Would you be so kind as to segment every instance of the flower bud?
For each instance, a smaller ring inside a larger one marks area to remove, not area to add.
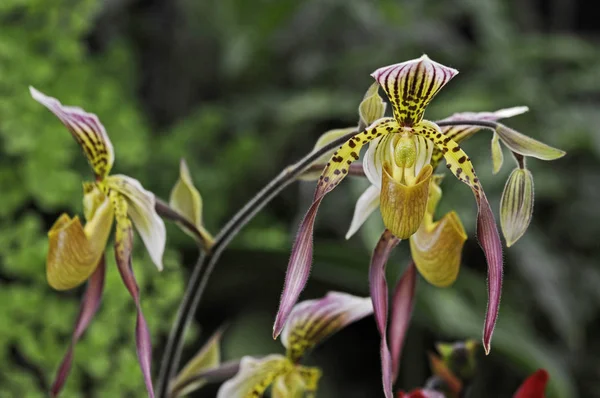
[[[534,193],[534,189],[533,178],[529,170],[525,169],[517,168],[511,174],[508,179],[503,192],[500,204],[500,218],[501,228],[506,241],[507,248],[513,245],[525,232],[531,221],[533,211]]]

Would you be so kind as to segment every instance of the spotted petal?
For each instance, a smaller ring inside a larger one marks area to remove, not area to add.
[[[486,196],[480,183],[470,159],[458,144],[444,134],[436,124],[423,120],[413,131],[434,143],[442,152],[447,164],[447,168],[462,182],[468,185],[472,190],[478,206],[477,227],[477,234],[479,242],[485,254],[488,267],[488,304],[484,329],[483,344],[487,354],[491,347],[491,340],[498,314],[501,294],[503,267],[502,247],[494,216]]]
[[[385,274],[385,268],[392,249],[400,242],[390,231],[386,230],[382,235],[373,252],[369,272],[369,279],[370,289],[376,323],[381,337],[380,349],[382,372],[382,380],[384,392],[386,398],[392,398],[392,363],[391,356],[387,341],[388,300],[388,289]]]
[[[396,130],[398,124],[392,119],[382,119],[356,135],[345,143],[334,153],[324,169],[316,189],[313,201],[300,226],[289,261],[279,307],[273,329],[273,337],[276,338],[281,332],[293,307],[296,302],[308,279],[312,261],[314,224],[317,212],[323,197],[337,186],[347,174],[349,165],[359,158],[358,154],[363,146],[372,140]]]
[[[278,377],[288,375],[293,369],[293,365],[288,359],[283,356],[273,354],[260,359],[256,359],[248,356],[242,358],[239,371],[236,376],[224,383],[220,388],[217,394],[217,398],[252,398],[261,397],[266,390]]]
[[[349,128],[335,129],[327,131],[320,136],[315,144],[313,151],[314,152],[322,148],[328,144],[350,133],[357,131],[355,127],[351,127]],[[332,154],[337,150],[333,149],[325,153],[309,165],[306,170],[299,178],[300,180],[309,181],[319,180],[318,179],[321,173],[321,170],[313,171],[309,168],[313,165],[323,164],[329,160]]]
[[[388,66],[377,69],[372,75],[382,87],[390,100],[395,118],[401,126],[413,126],[421,121],[426,107],[443,86],[456,75],[458,71],[440,64],[429,59],[426,54],[418,59]]]
[[[78,217],[72,218],[66,214],[62,214],[52,227],[48,233],[49,243],[47,258],[47,277],[49,285],[58,290],[64,290],[73,288],[84,282],[95,270],[104,252],[113,221],[113,209],[108,199],[104,197],[104,201],[83,228]]]
[[[292,361],[297,362],[302,358],[305,353],[316,345],[351,323],[370,315],[374,311],[370,298],[363,298],[340,292],[331,292],[321,299],[303,301],[295,305],[282,332],[282,344],[287,348],[287,355]]]
[[[57,99],[47,96],[30,86],[30,93],[35,100],[46,107],[59,118],[82,148],[97,178],[101,179],[107,176],[111,169],[114,161],[114,152],[113,147],[103,125],[95,114],[88,113],[79,107],[67,106],[62,105]]]
[[[163,268],[162,259],[166,242],[166,229],[163,221],[157,213],[155,207],[155,198],[154,194],[144,189],[139,181],[124,175],[115,175],[107,178],[107,185],[111,188],[120,193],[126,199],[128,215],[135,226],[147,249],[152,260],[160,271]]]

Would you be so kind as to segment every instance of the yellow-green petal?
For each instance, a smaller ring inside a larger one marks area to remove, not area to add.
[[[530,223],[533,214],[534,192],[534,186],[532,174],[528,169],[517,168],[512,172],[507,181],[503,192],[500,204],[500,218],[501,228],[506,241],[507,248],[513,245],[526,231]]]
[[[550,146],[525,135],[520,133],[515,130],[500,124],[496,129],[496,132],[505,145],[514,152],[518,153],[524,156],[533,157],[543,160],[553,160],[558,159],[564,156],[566,152]]]
[[[384,116],[386,107],[386,104],[378,93],[379,87],[379,83],[375,82],[369,88],[359,106],[359,114],[360,118],[359,125],[359,130],[362,130]]]
[[[63,290],[74,288],[87,280],[96,268],[104,252],[114,217],[113,210],[110,201],[106,198],[83,228],[78,217],[73,218],[63,213],[51,228],[48,234],[49,242],[49,248],[47,256],[47,281],[54,289]]]
[[[96,176],[101,179],[107,176],[111,169],[114,161],[114,151],[105,129],[95,114],[88,113],[79,107],[67,106],[62,105],[57,99],[45,95],[34,88],[30,86],[30,92],[33,98],[48,109],[59,118],[62,123],[64,124],[81,147]]]
[[[272,398],[305,398],[306,390],[304,381],[298,372],[292,371],[290,374],[284,375],[278,377],[273,384],[271,395]]]
[[[430,283],[439,287],[445,287],[451,285],[457,278],[460,266],[463,246],[467,236],[463,226],[457,214],[453,211],[448,213],[438,221],[430,225],[424,222],[417,231],[410,239],[411,254],[417,268],[423,277]]]
[[[190,383],[190,380],[195,378],[205,370],[217,367],[220,363],[221,359],[220,348],[220,344],[223,330],[221,328],[213,334],[194,357],[190,360],[176,377],[169,387],[169,396],[173,398],[185,395],[200,388],[206,384],[207,380],[200,379]]]
[[[494,132],[491,142],[491,150],[493,166],[493,174],[497,174],[502,166],[504,157],[498,134]]]
[[[395,181],[390,173],[388,164],[384,164],[383,171],[380,198],[380,210],[384,224],[398,239],[406,239],[416,232],[422,222],[426,210],[429,191],[429,184],[432,174],[432,168],[429,164],[422,168],[413,185],[408,185]]]
[[[258,359],[247,356],[242,358],[240,364],[240,368],[236,376],[224,383],[220,388],[217,394],[217,398],[255,398],[262,397],[267,388],[279,377],[290,373],[294,368],[293,363],[287,358],[281,355],[274,354]]]

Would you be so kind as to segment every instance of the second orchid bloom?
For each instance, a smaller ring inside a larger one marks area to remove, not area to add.
[[[138,181],[125,175],[109,175],[114,161],[113,147],[105,130],[96,115],[88,113],[80,108],[63,105],[57,100],[31,88],[31,95],[61,120],[81,147],[95,174],[95,181],[83,183],[84,196],[83,201],[85,222],[84,226],[78,218],[62,214],[49,231],[49,249],[47,259],[47,278],[50,285],[57,290],[71,289],[89,280],[73,335],[73,340],[61,365],[52,388],[52,396],[57,396],[65,383],[72,361],[74,346],[89,324],[98,307],[103,289],[105,269],[104,254],[113,223],[115,224],[115,254],[117,267],[125,285],[134,299],[137,311],[136,330],[136,339],[138,358],[149,396],[153,397],[151,374],[151,350],[150,333],[142,312],[138,287],[131,267],[134,224],[157,268],[162,271],[162,259],[166,241],[166,229],[163,221],[155,211],[155,195],[144,189]]]
[[[364,173],[373,184],[359,199],[348,237],[352,235],[378,206],[386,229],[374,251],[371,264],[370,283],[376,321],[382,335],[382,354],[384,389],[387,397],[391,397],[391,364],[385,339],[387,323],[387,285],[385,279],[385,265],[392,249],[403,239],[409,239],[414,263],[426,280],[437,286],[449,286],[458,276],[462,247],[467,235],[456,212],[449,213],[437,221],[433,217],[441,196],[440,177],[433,174],[442,157],[453,175],[472,190],[478,207],[477,235],[488,265],[488,304],[483,334],[483,342],[486,353],[490,350],[492,336],[499,309],[503,273],[502,246],[493,213],[470,158],[458,144],[482,128],[493,128],[492,158],[496,172],[502,164],[501,141],[513,154],[524,171],[524,157],[552,160],[562,157],[564,153],[497,123],[499,119],[514,116],[527,111],[526,107],[511,108],[495,112],[457,114],[436,123],[423,119],[425,110],[434,97],[459,71],[435,62],[423,54],[421,58],[377,69],[372,75],[378,84],[369,96],[369,106],[361,106],[361,129],[332,154],[319,178],[312,203],[301,224],[292,250],[279,309],[274,326],[274,338],[281,333],[293,307],[308,279],[312,262],[314,223],[318,209],[325,195],[333,190],[351,171],[351,164],[359,159],[361,149],[369,143],[363,162]],[[501,213],[503,230],[509,246],[523,234],[530,221],[533,199],[533,186],[528,179],[515,177],[508,180]],[[393,117],[382,117],[385,107],[376,93],[378,86],[382,88],[391,103]],[[364,112],[377,115],[365,123]],[[530,176],[527,170],[517,174]]]

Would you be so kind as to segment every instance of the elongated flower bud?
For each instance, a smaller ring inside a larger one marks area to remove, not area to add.
[[[512,245],[524,234],[530,223],[533,211],[534,193],[533,177],[528,169],[517,168],[511,174],[508,179],[504,189],[500,204],[500,218],[501,228],[506,241],[507,248]]]

